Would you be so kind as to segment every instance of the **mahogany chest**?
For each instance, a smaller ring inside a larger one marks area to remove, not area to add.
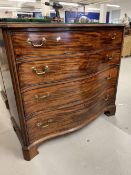
[[[120,25],[82,24],[62,24],[20,23],[6,23],[1,26],[0,42],[1,44],[1,56],[0,60],[4,60],[3,64],[1,64],[1,69],[5,88],[8,100],[12,123],[15,130],[21,142],[23,153],[25,160],[30,160],[39,153],[37,149],[40,143],[48,139],[74,131],[83,127],[103,113],[109,116],[115,114],[116,108],[115,102],[116,98],[117,86],[120,64],[123,39],[124,26]]]

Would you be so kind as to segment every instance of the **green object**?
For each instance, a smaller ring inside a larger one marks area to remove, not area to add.
[[[85,22],[83,23],[79,22],[75,22],[70,24],[101,24],[98,22]],[[105,23],[100,23],[103,24],[107,24]]]
[[[1,17],[0,22],[39,22],[43,23],[41,22],[46,23],[50,23],[52,19],[51,18],[41,19],[42,18],[38,19],[24,18],[2,18]]]

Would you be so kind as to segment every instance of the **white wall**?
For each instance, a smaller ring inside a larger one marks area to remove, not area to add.
[[[123,18],[125,13],[127,13],[130,18],[131,18],[131,0],[127,1],[122,0],[124,1],[118,4],[121,6],[121,11],[120,18]]]
[[[119,23],[120,22],[120,18],[121,10],[120,9],[118,10],[114,10],[110,11],[110,23]]]
[[[8,10],[0,10],[0,18],[16,18],[17,16],[17,11],[16,10],[12,11]]]
[[[13,15],[12,11],[5,10],[7,11],[3,10],[0,10],[0,18],[11,18]]]

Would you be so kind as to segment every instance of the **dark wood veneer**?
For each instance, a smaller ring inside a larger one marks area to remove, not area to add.
[[[45,83],[45,84],[62,80],[71,79],[88,75],[94,74],[103,70],[110,68],[119,64],[120,58],[120,49],[116,49],[118,50],[103,51],[96,53],[85,53],[73,54],[67,57],[59,55],[58,58],[48,59],[47,60],[40,58],[42,59],[38,61],[34,61],[33,58],[28,62],[29,61],[26,62],[18,63],[17,68],[19,76],[20,82],[20,86],[23,90],[24,89],[29,86],[36,84],[40,84]],[[32,71],[32,67],[36,67],[38,71],[42,71],[45,66],[47,66],[48,64],[48,71],[45,75],[39,76],[33,72]]]
[[[29,117],[38,111],[44,110],[43,111],[45,112],[45,116],[48,115],[48,111],[53,111],[53,109],[61,109],[63,105],[64,106],[68,106],[68,108],[75,103],[79,101],[79,103],[84,103],[84,101],[89,103],[94,98],[93,102],[94,101],[95,101],[100,92],[103,92],[106,88],[107,87],[113,87],[115,88],[117,80],[116,78],[118,69],[114,68],[113,69],[106,71],[102,73],[96,74],[96,76],[89,77],[89,78],[86,76],[80,80],[75,81],[73,80],[69,83],[60,84],[56,85],[51,85],[47,87],[43,88],[38,88],[38,85],[36,89],[27,91],[28,92],[22,93],[23,101],[25,112],[25,116]],[[110,81],[107,79],[111,77]]]
[[[91,31],[71,31],[71,30],[63,32],[63,31],[59,32],[55,32],[53,29],[52,32],[50,32],[42,31],[44,32],[13,32],[12,35],[13,44],[16,58],[20,58],[24,56],[33,56],[46,58],[49,54],[52,54],[52,57],[59,54],[64,54],[66,55],[73,52],[73,53],[82,51],[86,51],[89,52],[89,51],[108,47],[112,47],[112,43],[114,47],[120,47],[122,39],[122,33],[120,30],[116,29],[115,30],[111,30],[110,32],[107,30]],[[29,45],[28,39],[30,39],[31,40],[33,44],[41,44],[42,40],[43,37],[46,41],[43,45],[44,46],[40,47],[34,49],[30,43]],[[57,38],[61,40],[57,41]],[[115,39],[112,38],[116,37],[115,38]]]
[[[1,26],[1,32],[0,37],[2,45],[1,46],[1,57],[5,62],[6,70],[2,71],[5,88],[9,104],[13,126],[21,142],[25,160],[30,160],[38,154],[37,148],[42,141],[71,132],[81,128],[96,118],[102,113],[104,113],[109,116],[115,114],[116,108],[115,103],[120,63],[124,27],[121,25],[90,25],[85,24],[81,25],[77,24],[38,24],[34,23],[30,24],[10,23],[3,23]]]

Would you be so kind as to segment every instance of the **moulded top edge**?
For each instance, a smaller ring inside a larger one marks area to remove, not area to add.
[[[13,22],[15,23],[11,22],[1,22],[0,24],[0,28],[38,28],[36,27],[41,28],[48,28],[46,27],[50,28],[51,26],[51,28],[55,27],[53,28],[66,27],[124,27],[124,25],[122,24],[102,24],[104,23],[94,24],[90,23],[86,24],[75,24],[59,23],[45,23],[29,22]]]

